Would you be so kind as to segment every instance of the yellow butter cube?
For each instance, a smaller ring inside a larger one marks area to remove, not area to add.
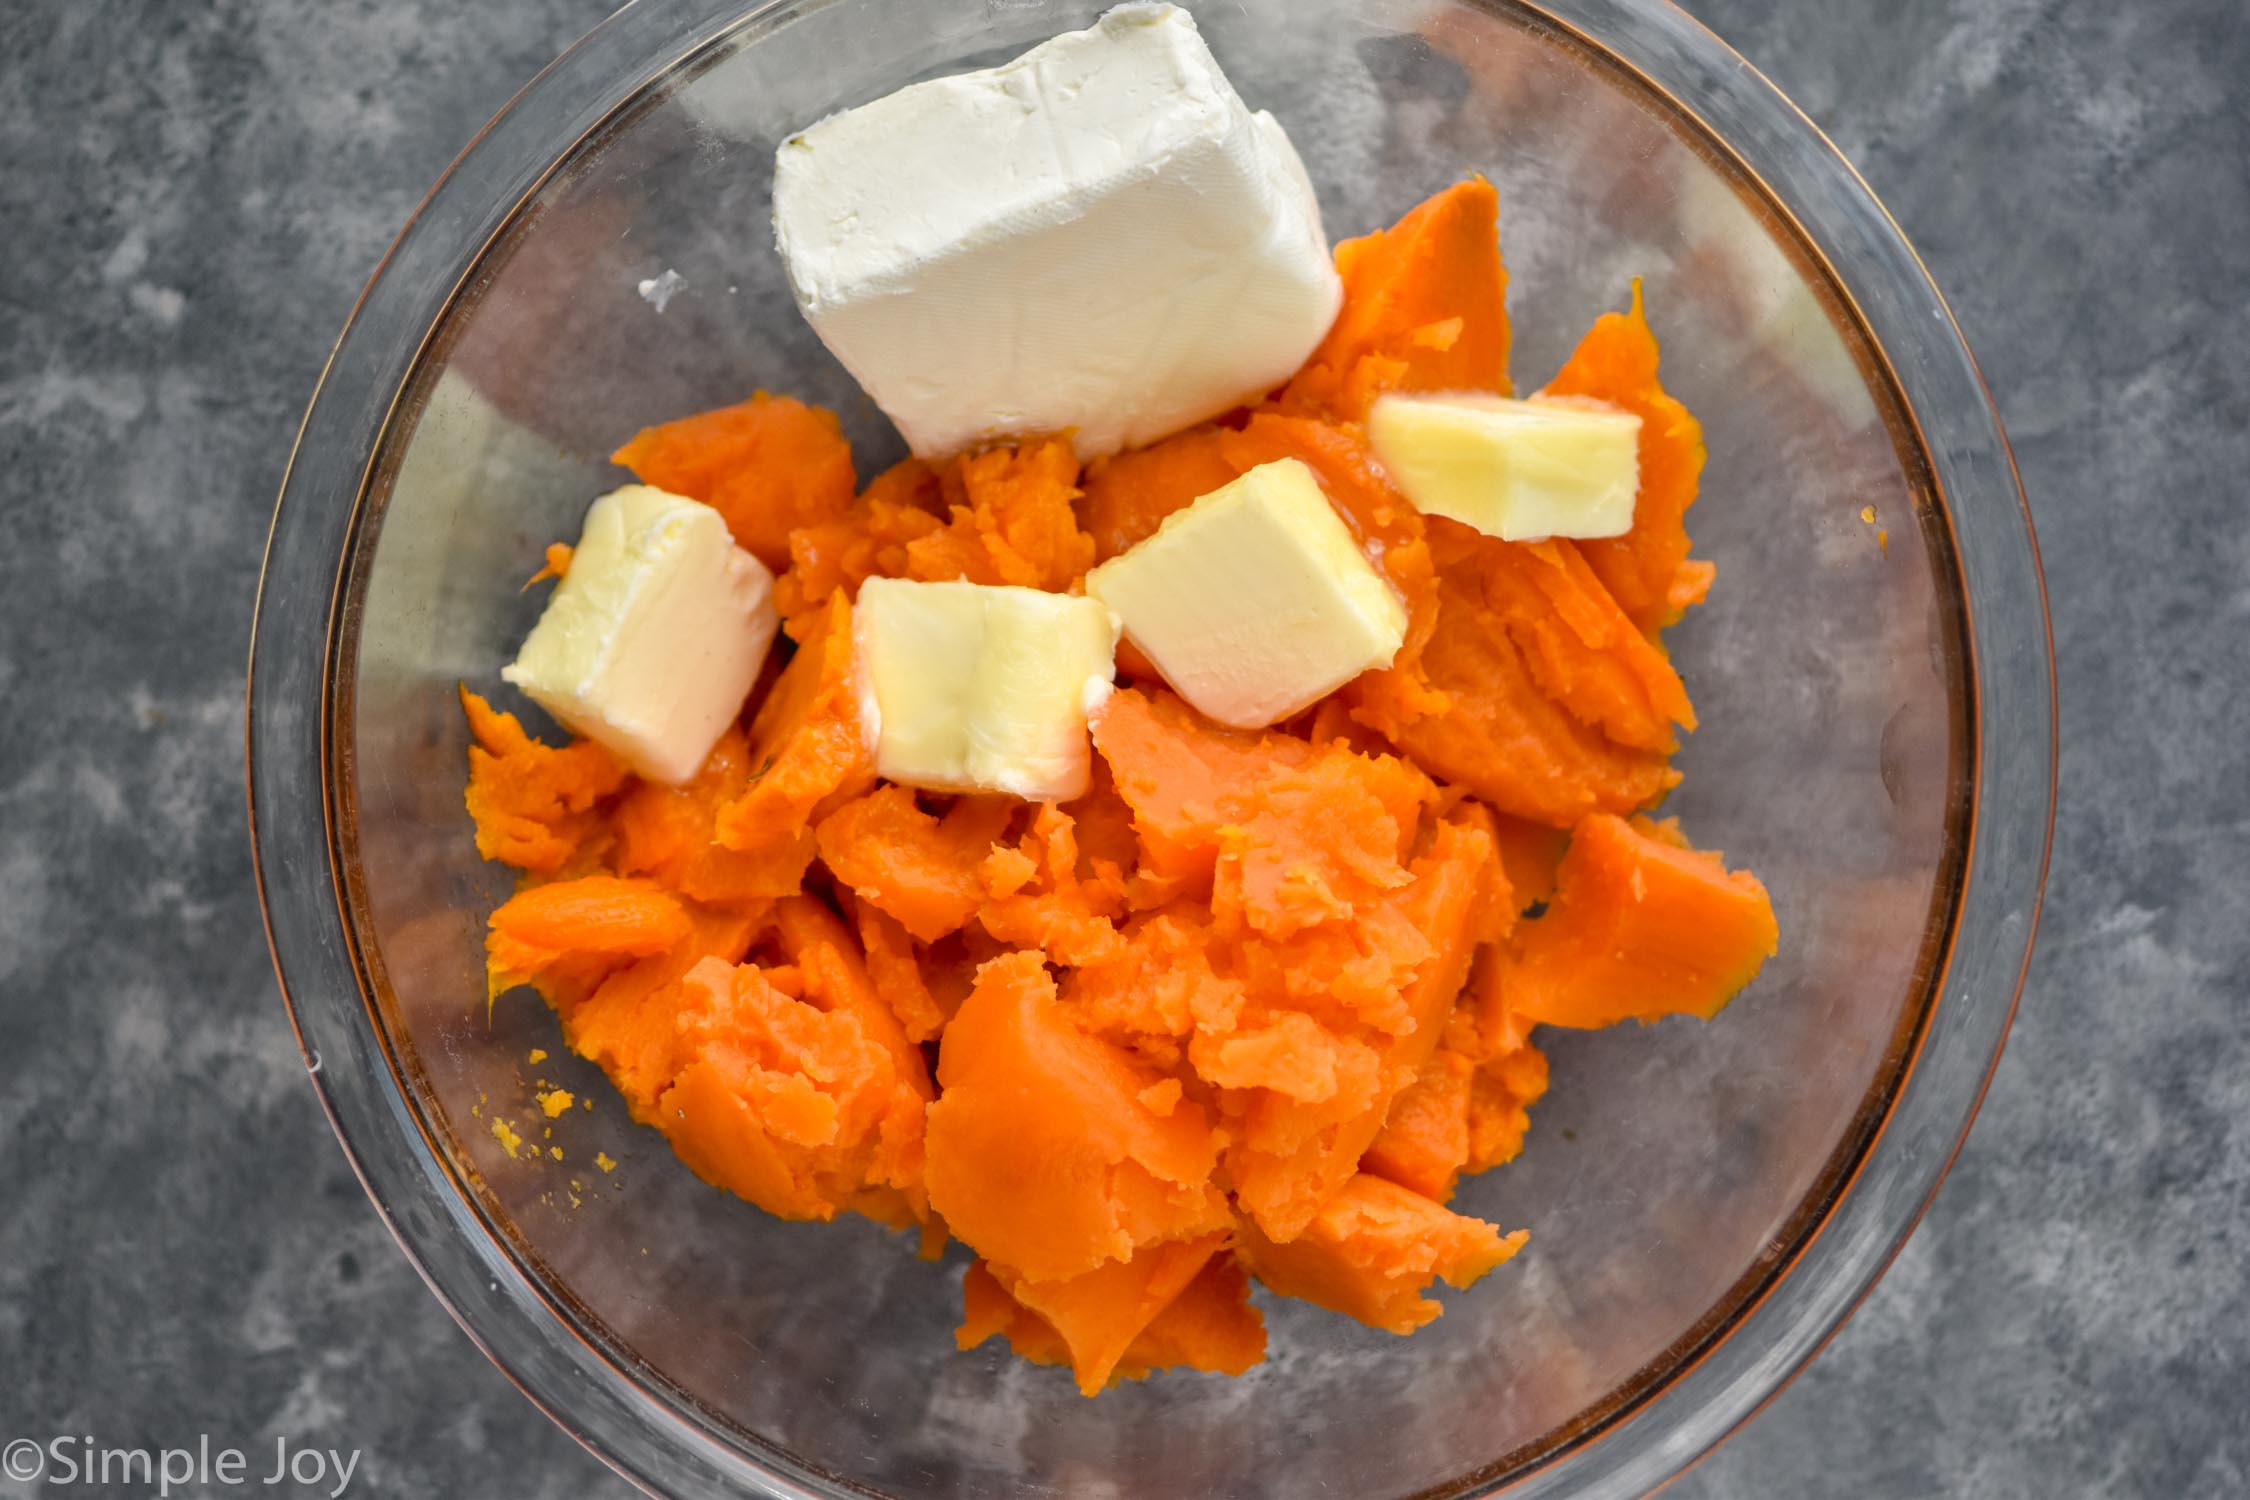
[[[738,716],[779,628],[771,574],[756,558],[735,545],[723,518],[708,505],[652,487],[632,484],[601,497],[590,506],[569,567],[517,657],[501,674],[570,729],[613,750],[645,778],[676,785],[692,778],[727,725]]]
[[[1507,541],[1534,541],[1552,537],[1591,538],[1622,535],[1631,528],[1638,487],[1638,416],[1598,401],[1569,397],[1537,397],[1525,400],[1470,394],[1434,396],[1385,395],[1376,402],[1366,423],[1370,443],[1392,481],[1423,513],[1443,516]]]
[[[1299,711],[1366,670],[1391,664],[1405,635],[1407,612],[1394,590],[1369,561],[1309,467],[1294,458],[1262,465],[1168,517],[1154,534],[1087,575],[1085,588],[1119,617],[1125,633],[1189,704],[1219,723],[1242,728],[1263,727]]]
[[[1090,769],[1086,716],[1110,691],[1118,626],[1108,610],[1094,600],[1017,587],[875,578],[861,586],[853,626],[862,701],[879,775],[902,784],[940,791],[995,791],[1035,800],[1064,800],[1084,793]]]

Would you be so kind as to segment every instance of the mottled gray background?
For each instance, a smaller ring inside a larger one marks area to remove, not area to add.
[[[261,938],[243,831],[239,717],[251,595],[271,499],[300,410],[356,291],[430,179],[519,84],[606,11],[598,0],[0,0],[0,1298],[0,1437],[86,1431],[123,1446],[207,1432],[248,1447],[285,1433],[367,1453],[353,1494],[548,1498],[628,1493],[511,1389],[448,1321],[381,1229],[321,1117],[284,1020]],[[2063,679],[2063,796],[2045,933],[2016,1031],[1981,1120],[1933,1212],[1873,1299],[1804,1378],[1672,1493],[1687,1496],[2234,1496],[2250,1486],[2250,671],[2250,35],[2239,0],[1695,0],[1690,7],[1777,79],[1864,169],[1945,286],[2002,404],[2042,533]]]

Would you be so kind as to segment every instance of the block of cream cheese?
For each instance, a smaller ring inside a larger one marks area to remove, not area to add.
[[[1085,590],[1119,616],[1125,634],[1189,703],[1218,723],[1245,728],[1263,727],[1297,712],[1366,670],[1390,664],[1404,638],[1407,614],[1395,591],[1371,564],[1308,466],[1294,458],[1262,465],[1168,517],[1153,535],[1087,574]]]
[[[1384,395],[1367,418],[1368,439],[1391,480],[1422,512],[1446,517],[1507,541],[1618,536],[1631,528],[1638,487],[1638,416],[1598,401],[1572,397],[1535,397],[1525,401],[1473,393],[1436,396]]]
[[[1087,716],[1110,691],[1118,626],[1106,608],[1092,599],[1016,587],[874,578],[862,585],[853,617],[863,720],[873,741],[877,774],[897,783],[940,791],[996,791],[1034,800],[1064,800],[1085,792],[1090,769]]]
[[[610,748],[646,778],[673,785],[691,780],[727,725],[739,715],[779,628],[771,574],[757,559],[734,544],[723,517],[709,506],[653,487],[632,484],[594,501],[567,570],[518,655],[501,674],[570,729]]]
[[[817,123],[778,149],[774,195],[776,235],[797,300],[817,333],[923,457],[941,457],[999,435],[1072,431],[1082,459],[1143,443],[1218,413],[1287,379],[1327,332],[1342,299],[1307,173],[1277,121],[1247,108],[1220,71],[1188,13],[1172,5],[1120,5],[1087,30],[1060,35],[1003,67],[922,83]]]

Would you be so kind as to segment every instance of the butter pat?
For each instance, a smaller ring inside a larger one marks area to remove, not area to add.
[[[721,515],[707,505],[649,486],[633,484],[597,499],[590,508],[568,569],[517,657],[501,674],[573,731],[607,746],[649,780],[677,784],[692,779],[722,732],[739,714],[776,634],[778,619],[771,597],[774,578],[756,558],[736,546]]]
[[[1090,769],[1087,716],[1110,692],[1118,627],[1107,609],[1094,600],[1017,587],[875,578],[861,585],[853,620],[862,705],[879,775],[897,783],[940,791],[997,791],[1033,800],[1064,800],[1084,793]]]
[[[1619,536],[1631,528],[1637,494],[1639,417],[1598,401],[1572,397],[1538,397],[1522,400],[1475,394],[1435,396],[1386,395],[1377,401],[1367,420],[1369,442],[1393,482],[1422,513],[1443,516],[1507,541]]]
[[[811,126],[778,149],[774,193],[776,237],[798,302],[817,333],[923,457],[942,457],[996,436],[1072,431],[1082,459],[1149,441],[1225,410],[1286,380],[1324,336],[1342,301],[1309,179],[1286,135],[1270,114],[1250,112],[1233,90],[1183,9],[1135,3],[1112,10],[1090,29],[1061,35],[999,68],[918,84]]]
[[[1263,727],[1301,710],[1365,670],[1390,665],[1405,635],[1407,613],[1393,589],[1370,563],[1308,466],[1294,458],[1260,466],[1167,518],[1155,534],[1086,575],[1085,591],[1117,613],[1126,635],[1190,704],[1218,723],[1243,728]]]

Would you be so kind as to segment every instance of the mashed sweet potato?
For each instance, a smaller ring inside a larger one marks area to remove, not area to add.
[[[520,891],[490,917],[491,992],[528,983],[555,1007],[564,1034],[697,1174],[779,1216],[820,1221],[848,1211],[969,1248],[961,1347],[1002,1336],[1025,1359],[1066,1366],[1084,1393],[1175,1365],[1240,1374],[1266,1349],[1249,1282],[1403,1335],[1440,1315],[1432,1283],[1465,1287],[1517,1253],[1527,1238],[1448,1207],[1462,1178],[1513,1158],[1550,1076],[1532,1030],[1716,1013],[1777,946],[1764,888],[1644,815],[1679,779],[1669,760],[1696,714],[1656,632],[1708,592],[1713,570],[1690,558],[1684,522],[1704,455],[1700,427],[1657,381],[1657,348],[1640,304],[1602,317],[1548,388],[1608,400],[1642,416],[1640,492],[1631,533],[1608,541],[1506,543],[1419,513],[1390,487],[1357,424],[1381,391],[1510,390],[1494,191],[1479,178],[1441,193],[1390,229],[1337,247],[1346,307],[1302,372],[1264,402],[1081,470],[1066,441],[1042,440],[884,471],[857,493],[851,455],[829,414],[772,395],[640,433],[616,457],[645,480],[714,504],[742,543],[776,568],[791,653],[686,787],[645,784],[595,744],[544,745],[470,691],[469,805],[480,852],[522,871]],[[1203,720],[1127,650],[1119,689],[1094,714],[1091,788],[1067,804],[922,794],[874,776],[853,678],[852,600],[867,577],[958,578],[1063,591],[1205,492],[1280,456],[1306,462],[1409,607],[1399,656],[1285,725],[1249,734]]]

